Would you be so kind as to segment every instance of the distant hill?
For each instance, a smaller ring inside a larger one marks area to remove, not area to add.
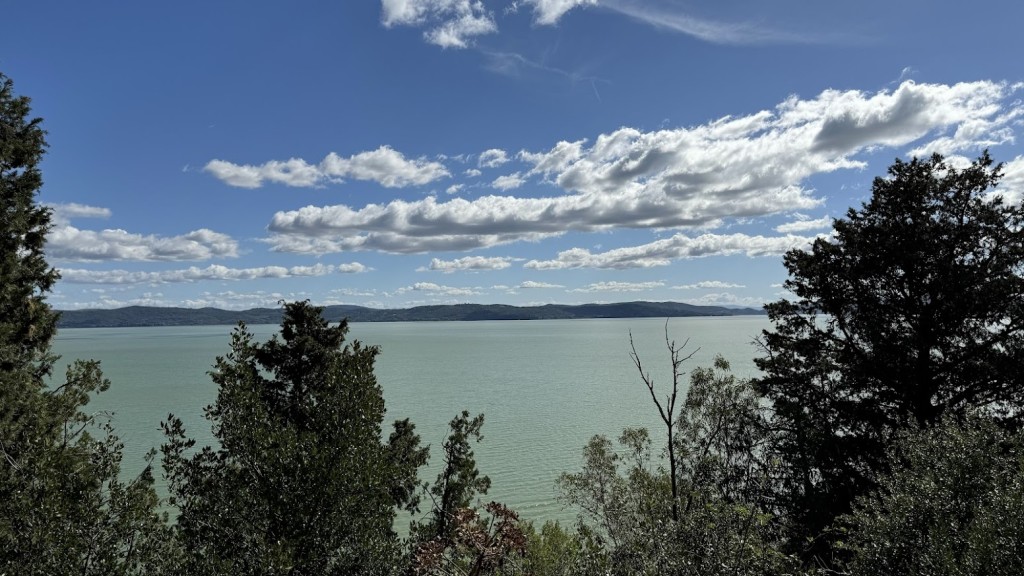
[[[756,315],[765,312],[751,308],[736,308],[717,306],[701,306],[672,302],[649,302],[639,301],[611,304],[551,305],[524,307],[496,304],[492,305],[470,304],[422,306],[405,309],[377,309],[358,306],[341,305],[325,307],[325,315],[332,323],[346,317],[352,322],[448,321],[513,320],[670,317]],[[261,308],[238,311],[204,308],[199,309],[131,306],[117,309],[62,310],[59,324],[61,328],[215,325],[233,325],[240,321],[250,324],[278,324],[281,318],[281,309]]]

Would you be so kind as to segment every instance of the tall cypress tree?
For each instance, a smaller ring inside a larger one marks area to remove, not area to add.
[[[56,330],[56,315],[43,299],[59,276],[44,258],[45,237],[50,227],[50,210],[36,203],[35,196],[43,184],[39,166],[47,146],[40,118],[30,118],[30,99],[24,96],[15,96],[11,79],[0,73],[0,209],[2,213],[0,220],[0,370],[5,372],[28,369],[38,382],[52,370],[53,359],[49,353],[51,340]]]
[[[135,481],[123,482],[120,478],[121,445],[108,422],[82,411],[91,394],[110,386],[95,361],[78,361],[71,365],[63,382],[48,382],[57,358],[50,350],[58,316],[44,300],[59,276],[44,257],[45,238],[50,226],[50,210],[35,202],[42,182],[39,166],[47,145],[40,118],[31,118],[29,98],[15,95],[12,81],[0,73],[0,313],[0,574],[160,574],[163,559],[174,558],[166,526],[155,512],[157,502],[148,468]]]

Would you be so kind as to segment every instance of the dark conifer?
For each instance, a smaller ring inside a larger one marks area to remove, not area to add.
[[[946,416],[957,418],[977,408],[988,412],[1012,428],[1020,426],[1024,412],[1024,211],[993,193],[1001,172],[986,153],[971,165],[959,170],[941,157],[893,163],[886,178],[875,178],[871,201],[836,221],[834,238],[817,240],[808,251],[793,250],[784,257],[790,277],[785,286],[796,298],[772,303],[766,308],[775,327],[762,335],[763,356],[757,361],[764,374],[755,384],[773,406],[779,434],[775,449],[787,468],[779,487],[779,503],[792,527],[791,543],[815,560],[830,563],[831,538],[821,535],[838,515],[849,512],[852,499],[875,488],[877,475],[887,469],[886,451],[896,433],[909,425],[932,426]]]

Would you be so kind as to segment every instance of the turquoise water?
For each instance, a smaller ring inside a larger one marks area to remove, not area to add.
[[[658,389],[666,393],[671,383],[663,319],[596,319],[582,320],[400,323],[352,323],[349,337],[382,347],[376,369],[388,411],[388,420],[411,417],[424,442],[431,444],[434,460],[421,477],[433,481],[440,461],[439,451],[450,419],[462,409],[485,413],[484,441],[475,447],[480,470],[491,477],[492,487],[485,499],[504,502],[535,523],[555,519],[571,523],[576,513],[559,505],[554,484],[560,473],[579,470],[583,445],[596,433],[616,437],[625,426],[648,426],[657,442],[662,431],[656,410],[629,357],[629,332]],[[208,375],[216,356],[228,352],[230,326],[62,329],[53,347],[65,359],[99,359],[112,387],[93,401],[88,409],[109,411],[125,447],[124,470],[130,473],[142,469],[144,453],[163,442],[158,423],[172,413],[183,419],[190,434],[202,445],[213,442],[201,410],[213,401],[217,392]],[[717,353],[725,356],[739,376],[755,374],[753,338],[770,325],[764,316],[671,319],[668,325],[670,336],[680,344],[689,337],[688,350],[700,349],[684,370],[708,365]],[[270,337],[277,325],[250,326],[257,336]]]

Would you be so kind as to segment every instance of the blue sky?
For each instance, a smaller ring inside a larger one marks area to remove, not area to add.
[[[1016,203],[1024,192],[1024,34],[1024,4],[1006,1],[976,7],[945,1],[828,3],[792,0],[707,2],[656,0],[419,0],[95,2],[1,1],[5,23],[0,40],[0,68],[32,102],[50,134],[41,199],[56,211],[47,254],[63,275],[50,300],[61,309],[133,305],[246,308],[292,299],[386,307],[465,302],[523,304],[670,300],[704,304],[758,305],[781,297],[782,254],[830,231],[830,219],[867,200],[871,182],[896,158],[938,151],[964,163],[985,148],[1006,165],[1000,192]]]

